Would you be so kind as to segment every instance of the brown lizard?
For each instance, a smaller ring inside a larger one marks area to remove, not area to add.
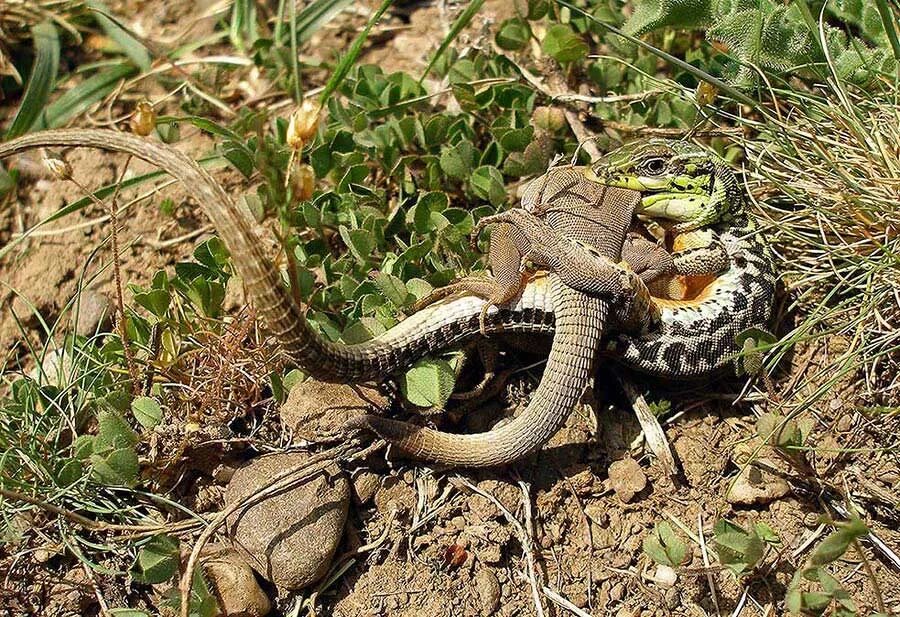
[[[241,211],[215,181],[189,157],[171,147],[123,133],[106,130],[59,130],[30,134],[0,145],[0,158],[36,147],[86,146],[127,153],[163,169],[195,190],[199,202],[234,256],[235,267],[264,322],[291,359],[317,379],[339,382],[382,380],[421,357],[466,342],[479,334],[479,318],[486,302],[474,296],[450,298],[419,311],[375,339],[354,346],[331,343],[315,332],[293,301],[257,239],[249,214]],[[748,219],[740,211],[720,234],[732,260],[728,270],[687,305],[662,305],[661,326],[646,334],[613,336],[607,348],[614,358],[636,369],[675,378],[705,376],[729,364],[735,348],[734,334],[747,328],[764,326],[770,316],[774,274],[766,251],[756,249],[761,245]],[[554,330],[554,314],[563,294],[548,283],[549,277],[537,277],[510,303],[489,309],[484,324],[487,333],[504,332],[550,335]],[[718,165],[704,172],[716,179],[717,186],[740,188],[726,167]],[[623,170],[621,175],[626,178],[635,171]]]

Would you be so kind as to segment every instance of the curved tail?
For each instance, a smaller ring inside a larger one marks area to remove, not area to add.
[[[478,334],[477,317],[484,302],[470,297],[436,304],[419,312],[376,339],[356,345],[345,345],[330,342],[313,330],[283,284],[278,271],[267,256],[250,215],[241,210],[215,180],[190,157],[167,145],[117,131],[93,129],[65,129],[39,132],[26,135],[0,145],[0,159],[37,147],[89,147],[129,154],[165,171],[189,188],[231,252],[236,270],[243,280],[247,293],[267,328],[295,364],[317,379],[336,382],[378,380],[421,357]],[[502,328],[502,320],[494,319],[493,330]]]
[[[594,372],[594,362],[610,309],[608,301],[587,296],[564,285],[555,275],[551,275],[551,292],[556,313],[556,332],[542,379],[526,409],[509,423],[486,432],[475,434],[451,434],[369,414],[353,420],[346,427],[372,430],[403,452],[415,458],[466,467],[489,467],[507,464],[537,451],[559,430],[587,387]]]

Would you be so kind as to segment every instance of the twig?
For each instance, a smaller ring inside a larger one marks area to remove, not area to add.
[[[698,533],[700,546],[705,568],[710,568],[710,563],[703,528],[702,513],[698,513]],[[707,572],[706,577],[710,589],[711,597],[717,615],[721,615],[721,610],[718,601],[716,588],[714,579],[711,572]]]
[[[631,381],[616,372],[616,376],[621,386],[625,392],[642,428],[647,444],[662,466],[664,471],[674,484],[678,485],[678,474],[676,461],[667,438],[658,420],[651,410],[643,395]]]
[[[115,524],[94,520],[77,513],[32,496],[16,491],[0,487],[0,496],[33,505],[45,511],[53,513],[87,529],[100,532],[109,531],[135,532],[142,533],[158,533],[162,531],[170,532],[186,530],[198,525],[200,521],[183,521],[178,523],[168,524],[140,525]]]
[[[165,240],[156,240],[142,239],[141,242],[152,248],[159,250],[163,250],[181,243],[195,238],[205,233],[213,232],[214,228],[212,225],[206,225],[199,228],[179,236]]]
[[[555,604],[560,607],[579,617],[592,617],[592,615],[579,608],[557,592],[547,586],[543,586],[542,589],[543,594]]]

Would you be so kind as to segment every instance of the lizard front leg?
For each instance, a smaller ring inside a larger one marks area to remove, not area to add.
[[[507,304],[519,295],[525,286],[524,265],[523,256],[519,251],[513,238],[513,227],[507,224],[498,224],[492,233],[488,257],[492,277],[470,276],[464,277],[436,290],[418,302],[412,309],[417,310],[445,297],[459,293],[472,294],[487,301],[480,314],[480,328],[482,335],[486,335],[485,326],[486,315],[492,306]]]

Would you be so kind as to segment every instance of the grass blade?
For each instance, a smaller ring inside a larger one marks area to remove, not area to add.
[[[898,40],[897,27],[897,20],[894,15],[891,8],[885,0],[874,0],[882,21],[886,33],[893,51],[895,60],[900,61],[900,40]]]
[[[106,34],[141,71],[146,72],[151,69],[151,54],[144,44],[131,35],[116,19],[105,5],[98,0],[92,0],[88,4],[98,25],[103,29]]]
[[[349,72],[358,57],[362,47],[366,40],[372,28],[379,20],[383,14],[392,3],[393,0],[384,0],[379,8],[366,25],[362,32],[358,35],[351,45],[346,54],[341,58],[332,75],[328,81],[320,97],[320,101],[322,105],[340,84]]]
[[[54,128],[64,125],[67,121],[83,112],[115,90],[120,81],[135,74],[139,70],[134,66],[124,61],[120,64],[113,66],[88,78],[69,90],[47,107],[46,111],[38,120],[34,127],[35,129]]]
[[[649,44],[642,40],[626,33],[612,25],[600,20],[593,15],[564,0],[555,0],[557,4],[568,8],[572,11],[584,17],[608,31],[621,37],[645,49],[663,60],[680,68],[702,81],[709,83],[739,102],[747,105],[758,111],[762,110],[758,102],[721,80],[698,68]]]
[[[309,40],[312,36],[317,31],[345,8],[351,4],[353,0],[316,0],[308,5],[296,16],[296,21],[297,41],[301,44]]]
[[[439,58],[440,58],[459,33],[468,26],[474,16],[480,9],[484,3],[484,0],[472,0],[466,8],[457,18],[454,22],[448,34],[441,43],[435,52],[421,76],[418,82],[421,84]]]
[[[10,139],[21,135],[29,131],[47,105],[57,77],[60,57],[60,46],[58,32],[55,26],[50,22],[44,22],[35,25],[32,29],[35,51],[35,59],[27,85],[18,110],[6,134],[6,138]]]

